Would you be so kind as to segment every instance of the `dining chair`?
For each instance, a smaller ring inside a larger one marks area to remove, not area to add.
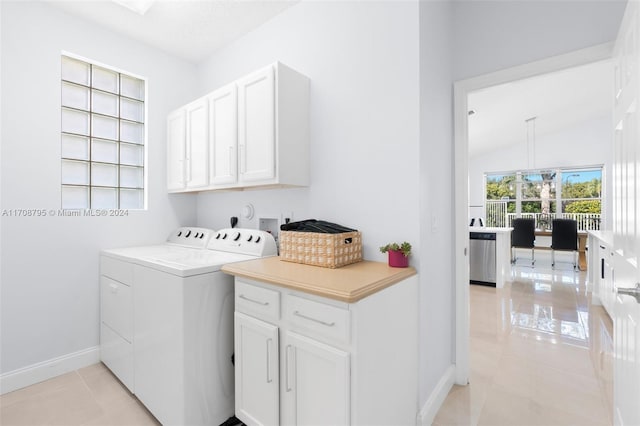
[[[534,252],[535,234],[535,220],[527,218],[515,218],[512,222],[513,230],[511,234],[511,263],[514,265],[517,259],[514,253],[514,249],[521,248],[531,249],[531,265],[533,266],[535,262]]]
[[[552,222],[552,241],[551,245],[552,255],[552,267],[555,267],[555,251],[572,251],[574,256],[573,266],[575,270],[577,267],[577,256],[578,252],[577,231],[577,221],[572,219],[554,219]]]

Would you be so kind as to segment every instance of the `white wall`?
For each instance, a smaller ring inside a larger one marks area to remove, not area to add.
[[[418,24],[418,2],[302,2],[212,57],[201,69],[204,89],[211,90],[277,59],[310,77],[311,83],[311,187],[304,189],[200,194],[198,201],[198,224],[215,228],[227,226],[229,215],[239,215],[242,205],[251,202],[256,208],[256,217],[294,213],[294,221],[310,217],[326,219],[357,228],[363,232],[365,259],[387,261],[377,248],[386,242],[408,240],[415,246],[411,264],[423,272],[420,276],[420,408],[453,359],[453,277],[451,234],[452,183],[451,64],[450,38],[451,6],[446,2],[425,2],[420,4]],[[241,226],[257,226],[257,219],[245,222]]]
[[[128,217],[18,217],[2,216],[1,301],[1,372],[5,373],[40,362],[96,346],[99,342],[98,252],[103,248],[162,241],[175,226],[195,223],[195,201],[192,196],[168,196],[166,190],[165,121],[168,111],[195,96],[194,67],[134,41],[115,35],[93,24],[81,21],[41,2],[2,2],[1,40],[2,86],[2,165],[2,212],[12,209],[60,209],[60,54],[65,50],[148,78],[148,139],[149,211],[131,211]]]
[[[612,0],[592,1],[588,0],[546,1],[533,0],[513,1],[478,1],[454,1],[455,24],[454,39],[454,79],[459,80],[477,76],[603,43],[615,40],[627,0]]]
[[[418,33],[417,2],[348,2],[301,2],[217,53],[200,68],[203,92],[211,90],[277,60],[308,76],[311,82],[311,186],[303,189],[214,193],[204,193],[198,196],[198,224],[215,228],[228,226],[230,215],[239,216],[241,207],[249,201],[256,207],[256,217],[292,212],[294,220],[314,218],[338,222],[362,230],[365,259],[386,260],[377,247],[390,241],[409,240],[415,247],[417,260],[420,247],[418,240],[419,215],[417,194],[418,182]],[[257,226],[256,218],[251,222],[241,222],[241,226]]]
[[[548,168],[599,165],[605,165],[605,170],[603,175],[605,186],[604,196],[607,197],[604,203],[605,209],[604,214],[605,220],[611,217],[612,211],[611,185],[612,143],[611,116],[607,115],[590,121],[577,124],[560,132],[540,136],[536,138],[536,154],[533,163],[535,168]],[[522,140],[505,149],[476,156],[469,159],[469,179],[470,205],[484,205],[483,173],[496,172],[512,171],[528,168],[526,141]],[[480,208],[472,217],[485,216]],[[605,221],[601,226],[606,227]]]
[[[454,204],[452,89],[452,7],[449,1],[422,1],[420,5],[420,186],[421,257],[420,334],[420,403],[424,403],[454,359],[454,298],[455,290],[453,249],[454,233],[453,202]]]
[[[419,4],[420,30],[418,34],[417,3],[403,2],[354,3],[305,2],[288,10],[260,28],[213,56],[201,69],[204,89],[212,90],[276,59],[309,76],[311,81],[311,186],[306,189],[258,191],[200,194],[198,202],[198,219],[200,226],[227,227],[229,215],[238,215],[242,206],[250,201],[256,208],[256,216],[281,216],[293,211],[295,220],[311,217],[331,220],[360,229],[363,233],[366,259],[386,261],[376,248],[389,241],[406,239],[414,245],[413,265],[429,272],[420,274],[420,407],[428,397],[453,359],[453,273],[451,235],[452,182],[451,55],[450,47],[451,7],[448,2],[425,2]],[[241,226],[257,226],[257,220],[241,222]]]

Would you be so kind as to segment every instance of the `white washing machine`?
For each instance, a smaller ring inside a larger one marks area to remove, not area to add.
[[[232,277],[219,270],[223,264],[277,255],[275,239],[267,232],[247,229],[224,229],[217,232],[201,228],[180,228],[170,235],[166,244],[106,250],[101,252],[101,359],[163,425],[219,425],[234,414],[233,329],[234,290]]]

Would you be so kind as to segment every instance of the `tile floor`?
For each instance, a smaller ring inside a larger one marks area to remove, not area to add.
[[[111,373],[103,364],[97,364],[57,377],[41,383],[0,396],[0,426],[17,425],[62,425],[60,426],[83,425],[125,426],[160,425],[145,408]]]
[[[612,425],[612,322],[602,307],[591,305],[591,295],[586,290],[586,272],[574,273],[570,265],[556,270],[516,266],[511,280],[503,289],[471,285],[470,385],[466,386],[454,386],[436,416],[433,425],[545,425]]]
[[[438,426],[449,425],[611,425],[612,393],[612,322],[601,307],[591,305],[591,296],[586,291],[584,273],[575,273],[570,269],[557,271],[517,267],[512,281],[503,289],[471,285],[471,385],[453,387],[433,423]],[[0,425],[136,425],[158,425],[157,421],[101,363],[22,389],[0,396]]]

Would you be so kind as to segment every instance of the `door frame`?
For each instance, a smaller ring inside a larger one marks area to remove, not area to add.
[[[455,82],[454,87],[454,110],[455,208],[455,256],[455,357],[454,361],[456,366],[455,383],[461,385],[468,385],[470,368],[469,355],[470,322],[469,309],[469,264],[468,249],[469,245],[468,222],[469,218],[468,147],[468,96],[471,92],[497,85],[507,83],[595,62],[612,59],[614,42],[597,45],[557,56]]]

